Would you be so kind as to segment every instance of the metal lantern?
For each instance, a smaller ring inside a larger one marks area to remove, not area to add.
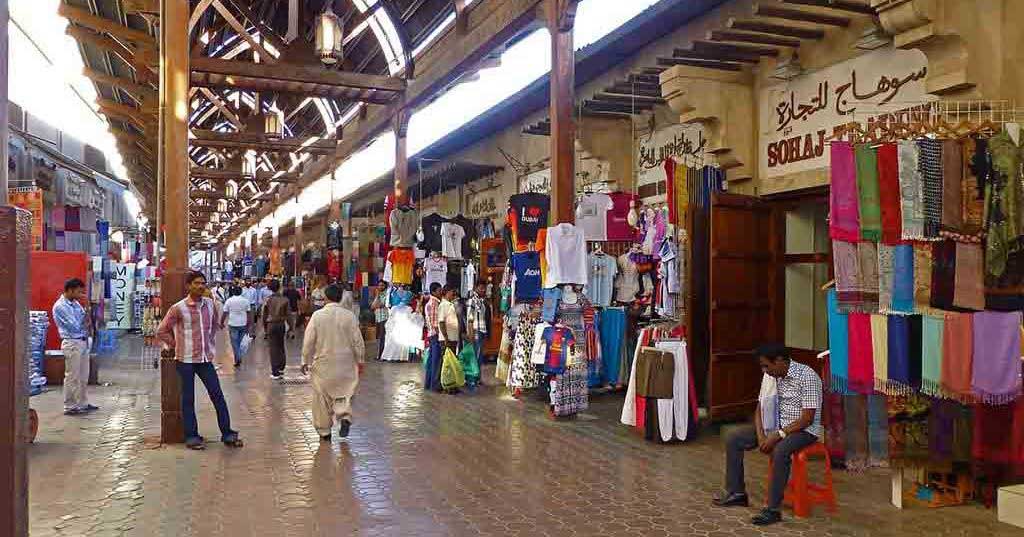
[[[283,120],[281,112],[272,110],[269,110],[265,116],[265,134],[270,137],[275,138],[279,138],[283,136]]]
[[[343,26],[340,20],[332,8],[332,2],[328,2],[326,9],[317,17],[316,34],[316,50],[322,62],[328,65],[333,65],[343,59]]]
[[[255,177],[256,173],[256,152],[251,150],[246,152],[242,164],[242,174],[247,177]]]

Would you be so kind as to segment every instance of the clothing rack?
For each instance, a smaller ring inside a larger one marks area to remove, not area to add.
[[[1017,108],[1013,100],[962,100],[958,101],[922,101],[903,103],[909,105],[901,111],[866,110],[860,109],[851,113],[851,121],[836,127],[827,141],[846,141],[854,143],[875,142],[888,142],[922,137],[957,138],[987,131],[991,133],[998,132],[1009,125],[1020,124],[1024,119],[1024,108]],[[868,118],[867,125],[857,118]]]

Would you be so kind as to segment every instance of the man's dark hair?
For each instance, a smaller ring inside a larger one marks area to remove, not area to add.
[[[785,345],[777,343],[766,343],[758,346],[755,351],[755,356],[759,357],[765,357],[772,361],[775,361],[780,358],[790,359],[790,354],[788,349]]]
[[[343,295],[343,291],[341,287],[334,284],[332,284],[327,286],[324,290],[325,297],[331,302],[339,302]]]
[[[271,280],[267,285],[268,289],[272,292],[276,293],[280,288],[280,284],[278,280]]]
[[[80,279],[76,278],[71,278],[65,282],[64,287],[65,292],[71,291],[77,289],[84,288],[85,286],[84,282]]]
[[[429,292],[432,296],[436,291],[442,289],[442,285],[438,282],[434,282],[430,284],[429,288]]]
[[[242,294],[242,290],[240,287],[236,286],[232,286],[229,290],[229,295],[232,296],[239,296]]]
[[[190,271],[185,280],[186,285],[192,285],[193,281],[199,278],[203,278],[205,282],[206,277],[203,273],[196,271]]]
[[[443,294],[447,294],[453,292],[455,292],[456,288],[454,286],[450,285],[445,285],[443,288]]]
[[[477,280],[474,285],[474,287],[485,286],[486,286],[487,283],[483,280]]]

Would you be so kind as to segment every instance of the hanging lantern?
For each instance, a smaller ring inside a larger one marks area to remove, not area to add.
[[[325,10],[316,19],[316,50],[322,62],[327,65],[333,65],[343,59],[343,25],[333,9],[333,2],[328,2]]]
[[[281,138],[283,135],[283,118],[280,111],[270,110],[265,114],[265,133],[268,137],[275,138]]]
[[[251,150],[246,152],[242,165],[242,174],[247,177],[255,177],[256,173],[256,152]]]

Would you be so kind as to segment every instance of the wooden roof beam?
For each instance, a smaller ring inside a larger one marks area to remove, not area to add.
[[[668,58],[658,57],[657,64],[665,66],[673,66],[682,65],[737,72],[743,70],[740,64],[718,61],[675,58]]]
[[[715,41],[726,41],[768,45],[792,48],[798,48],[800,45],[800,40],[796,39],[761,33],[727,30],[714,30],[708,33],[708,39]]]
[[[137,83],[129,79],[117,76],[113,76],[88,68],[83,68],[83,75],[93,81],[114,86],[121,89],[126,92],[142,104],[153,105],[157,104],[157,91],[148,86]]]
[[[145,75],[148,79],[159,62],[155,51],[146,48],[130,47],[116,41],[108,37],[81,26],[70,25],[65,30],[66,34],[81,43],[87,43],[99,49],[116,55],[125,63],[132,67],[136,72],[136,76]]]
[[[131,107],[107,99],[99,98],[96,101],[100,108],[100,112],[105,115],[123,120],[128,120],[145,133],[150,133],[155,132],[156,121],[152,118],[144,115],[141,110]]]
[[[793,4],[817,6],[834,10],[866,15],[872,15],[876,14],[875,9],[865,2],[856,0],[782,0],[783,2]]]
[[[599,92],[594,94],[593,98],[596,100],[624,103],[631,103],[664,104],[666,99],[659,97],[652,97],[640,95],[635,95],[611,92]]]
[[[729,18],[726,26],[731,29],[743,30],[793,38],[819,40],[824,38],[824,31],[820,29],[814,29],[758,20]]]
[[[271,65],[204,57],[191,59],[191,68],[193,73],[221,75],[226,77],[226,87],[232,87],[231,77],[267,80],[281,82],[291,82],[322,85],[346,88],[374,90],[389,92],[400,92],[405,90],[406,82],[402,79],[388,76],[349,72],[336,71],[314,66],[279,63]]]
[[[778,5],[771,5],[760,3],[754,3],[754,14],[758,16],[771,17],[787,20],[805,22],[830,26],[841,27],[848,27],[851,21],[849,17],[808,11],[803,9]]]
[[[675,48],[672,55],[677,58],[703,60],[732,62],[756,64],[760,61],[760,56],[747,54],[742,54],[713,51],[699,51],[691,49],[687,49]]]
[[[221,181],[234,180],[240,183],[254,178],[244,176],[240,170],[229,170],[199,167],[193,166],[190,170],[189,174],[192,179],[204,179],[212,181]],[[284,173],[278,176],[276,172],[258,171],[254,180],[258,182],[264,182],[268,181],[273,182],[288,183],[297,181],[299,175],[294,172],[288,173]]]
[[[742,45],[712,41],[700,40],[693,41],[693,49],[697,51],[710,52],[714,51],[735,54],[755,55],[764,56],[775,57],[779,56],[780,52],[778,48],[768,46],[746,45]]]
[[[157,50],[157,44],[155,38],[145,32],[127,27],[116,21],[95,15],[88,10],[61,3],[58,7],[58,14],[77,24],[83,25],[99,32],[107,33],[116,38],[122,39],[153,50]]]

